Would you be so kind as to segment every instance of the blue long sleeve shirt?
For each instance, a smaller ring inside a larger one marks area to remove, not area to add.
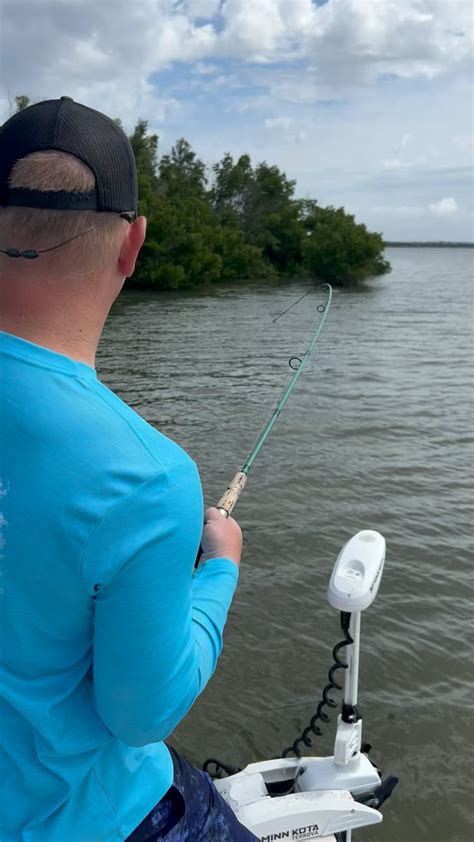
[[[185,715],[213,673],[222,645],[222,633],[237,580],[237,566],[228,559],[214,559],[192,574],[203,523],[202,491],[196,466],[181,448],[150,426],[98,380],[94,368],[8,334],[0,335],[0,842],[115,842],[126,838],[172,784],[172,761],[163,742]]]

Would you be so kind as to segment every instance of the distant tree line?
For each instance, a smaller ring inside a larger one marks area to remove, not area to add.
[[[385,247],[392,247],[428,248],[474,248],[474,242],[454,241],[395,241],[391,242],[386,240]]]
[[[251,278],[276,278],[280,276],[306,276],[340,285],[356,284],[368,277],[391,271],[383,255],[384,243],[381,234],[370,232],[342,208],[322,207],[314,200],[294,198],[295,184],[277,167],[264,162],[254,165],[248,155],[241,155],[236,161],[229,153],[213,166],[211,175],[185,138],[178,140],[169,154],[158,155],[158,135],[150,133],[146,121],[139,120],[130,138],[137,165],[139,184],[139,209],[148,219],[148,235],[130,285],[141,288],[176,289]],[[16,109],[26,108],[30,100],[25,95],[16,97]]]

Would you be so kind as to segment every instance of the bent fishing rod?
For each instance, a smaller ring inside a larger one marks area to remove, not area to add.
[[[237,471],[227,489],[218,502],[216,506],[223,516],[228,517],[232,512],[246,484],[249,472],[254,462],[268,438],[294,389],[318,340],[332,302],[333,291],[331,285],[322,283],[321,288],[326,288],[328,292],[328,298],[324,304],[319,304],[316,309],[319,316],[318,322],[311,334],[306,350],[302,356],[294,356],[289,359],[289,365],[293,372],[288,383],[283,389],[270,416],[264,423],[256,439],[241,468]],[[284,315],[310,293],[307,292],[275,318],[274,322]]]

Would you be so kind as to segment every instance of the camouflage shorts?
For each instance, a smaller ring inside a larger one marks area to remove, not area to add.
[[[233,812],[215,788],[210,777],[206,773],[195,768],[170,748],[174,766],[174,778],[173,785],[163,798],[129,837],[125,842],[158,842],[162,840],[169,842],[258,842],[257,837],[241,825]]]

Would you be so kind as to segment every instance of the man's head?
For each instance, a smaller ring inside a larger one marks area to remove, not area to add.
[[[66,98],[36,104],[16,114],[0,128],[0,280],[14,275],[16,284],[22,280],[62,278],[65,283],[83,279],[109,282],[117,293],[125,277],[131,273],[145,233],[145,220],[135,220],[137,207],[137,179],[133,154],[129,141],[118,125],[106,116]]]

